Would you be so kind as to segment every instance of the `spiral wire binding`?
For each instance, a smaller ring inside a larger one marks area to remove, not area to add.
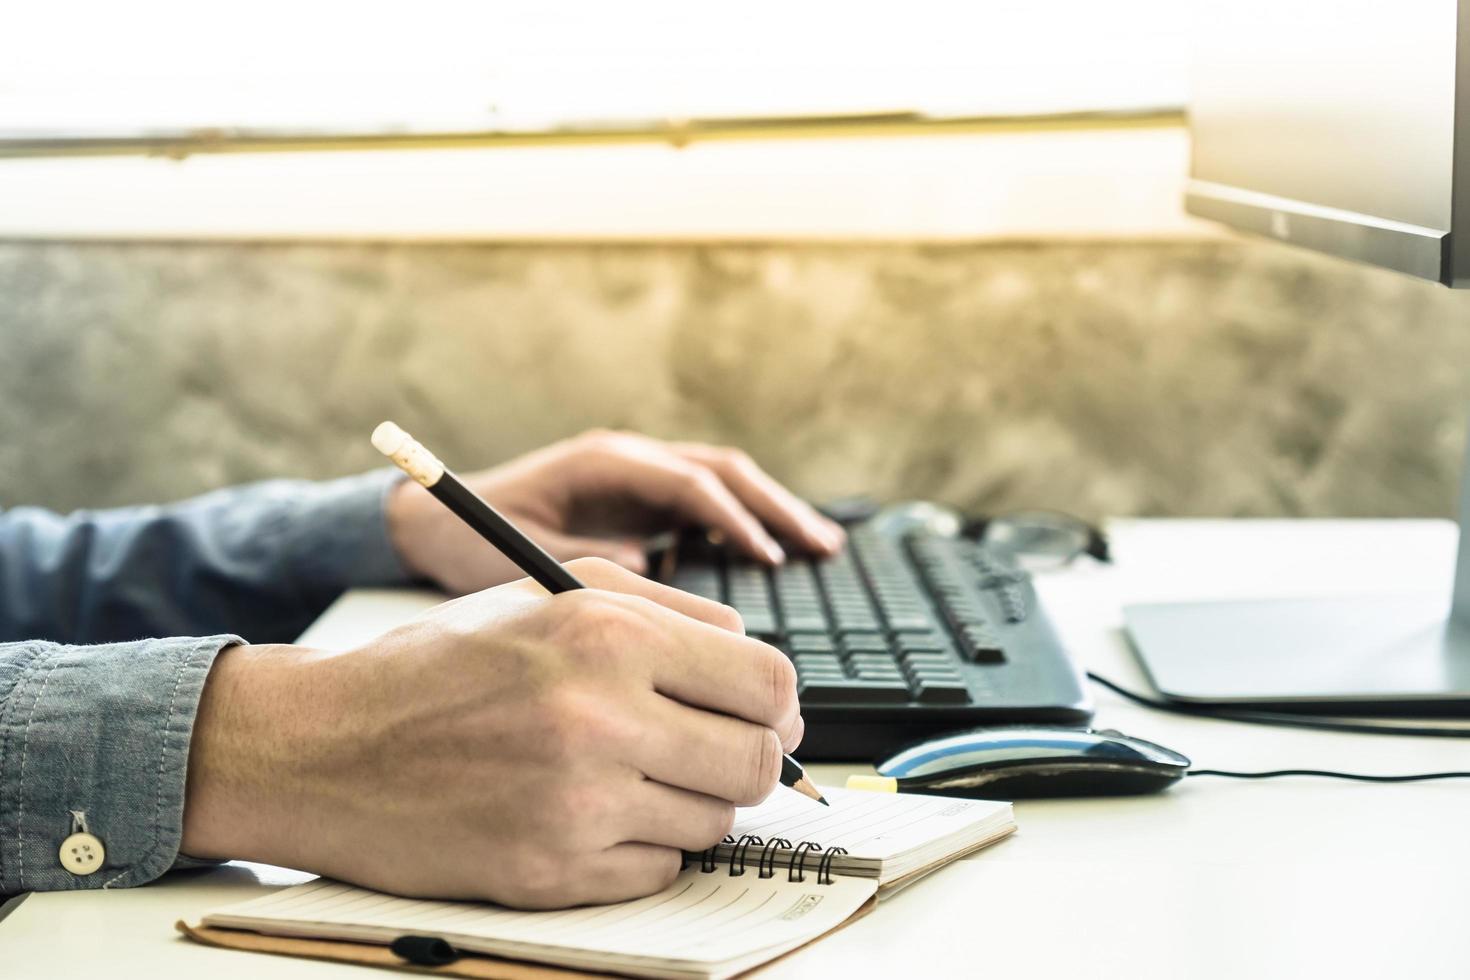
[[[709,848],[698,854],[700,862],[700,871],[704,873],[713,873],[717,867],[715,855],[719,846],[736,843],[734,836],[726,834],[719,845]],[[681,870],[688,867],[691,858],[695,857],[695,853],[683,852],[681,860]]]
[[[845,854],[849,852],[844,848],[834,846],[827,849],[822,856],[818,868],[818,884],[833,884],[833,879],[831,873],[832,862],[838,854]]]
[[[788,882],[805,882],[804,870],[806,855],[813,850],[819,851],[823,848],[819,844],[810,841],[803,841],[798,843],[792,853],[792,857],[788,864]]]
[[[742,876],[745,872],[746,854],[751,845],[761,846],[763,842],[759,836],[746,834],[739,838],[731,855],[729,863],[729,873],[730,877]]]
[[[794,847],[790,840],[778,837],[767,841],[759,857],[758,864],[758,878],[767,879],[774,877],[777,852],[782,849],[790,850]]]
[[[728,862],[728,874],[734,878],[746,873],[750,847],[760,848],[757,858],[758,877],[762,879],[773,878],[776,873],[777,861],[781,851],[790,851],[790,856],[787,863],[788,882],[806,882],[806,859],[813,852],[821,852],[816,871],[818,884],[834,884],[831,868],[836,857],[849,853],[845,848],[837,847],[824,848],[818,843],[805,840],[794,845],[789,839],[775,837],[767,841],[756,835],[746,834],[737,839],[727,833],[720,843],[697,854],[686,852],[682,855],[681,869],[689,867],[692,858],[698,856],[701,873],[715,873],[719,868],[718,853],[720,847],[728,846],[732,848]]]

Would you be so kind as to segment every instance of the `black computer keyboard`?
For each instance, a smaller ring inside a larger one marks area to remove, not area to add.
[[[969,540],[914,533],[897,540],[863,523],[850,528],[846,551],[828,560],[794,557],[775,569],[735,556],[701,536],[688,535],[658,563],[658,578],[682,589],[730,604],[742,614],[746,632],[780,647],[795,663],[806,733],[797,755],[810,759],[873,759],[911,741],[946,731],[985,724],[1026,722],[1086,725],[1092,714],[1079,671],[1062,648],[1026,574],[1009,561]]]

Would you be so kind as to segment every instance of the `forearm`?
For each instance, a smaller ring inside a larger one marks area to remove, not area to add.
[[[77,647],[36,641],[0,645],[0,895],[22,891],[131,886],[153,880],[179,862],[189,750],[198,702],[214,659],[222,648],[241,641],[233,635]],[[100,844],[100,866],[83,874],[63,863],[62,842],[82,824]]]
[[[111,642],[153,636],[238,633],[260,641],[290,641],[342,591],[352,586],[401,584],[409,578],[389,539],[383,501],[395,479],[390,473],[380,472],[326,483],[278,481],[228,489],[169,506],[78,513],[65,517],[30,508],[0,513],[0,642],[33,639],[73,643]]]

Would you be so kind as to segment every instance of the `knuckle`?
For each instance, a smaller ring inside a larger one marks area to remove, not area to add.
[[[691,464],[690,465],[679,468],[677,478],[685,493],[692,496],[711,496],[717,493],[721,485],[719,480],[712,471],[702,466]]]
[[[561,623],[563,645],[574,654],[603,656],[616,656],[637,649],[648,626],[636,612],[607,595],[587,590],[557,596],[566,610]]]
[[[564,565],[578,577],[588,582],[608,582],[625,580],[628,574],[622,566],[607,558],[594,556],[585,556],[572,559]]]
[[[756,469],[755,461],[745,450],[733,447],[727,447],[721,450],[721,457],[726,465],[739,472],[749,472]]]
[[[781,753],[780,746],[771,730],[760,726],[752,726],[752,730],[748,736],[747,759],[736,789],[737,798],[729,802],[739,805],[755,805],[764,800],[776,786],[779,778],[781,763]]]
[[[660,891],[673,883],[678,876],[682,868],[682,856],[679,850],[671,848],[662,848],[654,860],[653,875],[656,886],[655,890]]]
[[[585,446],[596,449],[608,448],[615,444],[619,437],[617,431],[603,427],[594,427],[583,432],[574,440]]]
[[[763,646],[759,669],[765,682],[771,721],[775,723],[784,723],[798,711],[797,678],[794,666],[784,654],[772,647]]]
[[[639,438],[632,433],[608,428],[594,428],[583,433],[572,440],[578,449],[590,455],[602,457],[623,457],[634,453]]]
[[[549,605],[555,608],[556,614],[553,626],[553,641],[558,649],[564,652],[575,654],[591,646],[601,631],[606,616],[605,603],[602,597],[593,592],[580,590],[556,596]]]
[[[734,607],[721,603],[715,603],[715,607],[712,611],[711,619],[715,625],[728,631],[741,634],[745,634],[745,629],[742,616]]]
[[[723,840],[733,829],[736,818],[736,809],[733,805],[723,804],[717,804],[712,810],[709,830],[707,837],[709,842],[706,846],[712,846]]]

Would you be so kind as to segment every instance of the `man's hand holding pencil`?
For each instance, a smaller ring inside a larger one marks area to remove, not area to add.
[[[184,851],[192,856],[244,858],[300,868],[379,889],[414,896],[487,899],[523,907],[548,907],[615,900],[658,891],[677,875],[681,849],[699,850],[717,843],[732,825],[734,805],[759,802],[777,786],[783,751],[795,748],[803,734],[792,667],[782,654],[744,634],[732,609],[652,582],[601,559],[579,559],[568,568],[593,588],[550,597],[528,578],[443,604],[414,621],[348,653],[305,655],[298,648],[240,646],[221,654],[201,708],[191,760]]]
[[[485,899],[528,908],[617,900],[655,892],[677,875],[681,852],[717,844],[731,826],[734,806],[759,802],[782,781],[816,795],[789,756],[803,735],[793,668],[782,653],[746,635],[734,610],[642,578],[629,535],[663,521],[694,518],[716,527],[755,555],[780,561],[770,530],[819,553],[841,547],[842,533],[736,455],[713,456],[692,475],[684,463],[714,449],[670,446],[638,437],[595,433],[459,483],[451,477],[431,496],[416,483],[405,484],[389,506],[389,530],[409,566],[457,592],[529,572],[534,576],[455,599],[353,651],[332,654],[286,646],[236,646],[218,656],[202,697],[190,756],[183,853],[287,865],[406,895]],[[493,552],[467,524],[477,506],[509,525],[470,488],[492,495],[560,559],[577,550],[628,548],[621,562],[583,557],[560,565],[530,541],[496,541],[516,558]],[[739,473],[715,488],[717,465]]]

